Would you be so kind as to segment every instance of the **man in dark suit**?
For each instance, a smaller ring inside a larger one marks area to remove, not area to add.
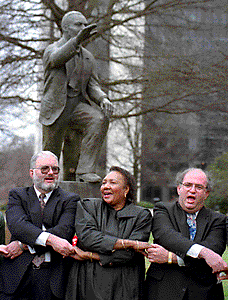
[[[177,175],[177,190],[179,197],[178,201],[173,203],[158,203],[155,208],[152,229],[155,244],[148,251],[148,257],[151,264],[147,272],[146,285],[146,295],[145,299],[168,300],[207,300],[224,299],[222,284],[217,281],[219,272],[227,267],[221,256],[225,250],[226,246],[226,217],[205,207],[204,203],[209,194],[211,188],[211,184],[208,175],[200,169],[193,169],[186,170]]]
[[[90,52],[81,46],[82,42],[90,38],[96,31],[96,25],[91,25],[87,26],[87,20],[80,12],[72,11],[64,15],[61,23],[63,35],[58,41],[48,46],[44,52],[43,61],[45,71],[44,78],[44,93],[41,103],[40,115],[39,120],[43,127],[43,149],[52,151],[59,159],[63,145],[63,158],[64,180],[75,180],[75,173],[79,181],[90,182],[98,182],[102,180],[96,173],[96,166],[100,151],[108,129],[109,117],[113,111],[113,106],[99,86],[94,57]]]
[[[6,248],[8,253],[1,266],[0,275],[1,273],[1,288],[0,299],[35,300],[45,300],[64,299],[65,285],[67,277],[68,259],[66,256],[75,255],[75,249],[71,244],[72,238],[74,234],[74,226],[76,207],[76,203],[79,199],[78,195],[66,192],[58,187],[58,176],[59,172],[58,159],[54,154],[48,151],[42,151],[32,157],[30,167],[30,175],[33,180],[34,185],[30,187],[12,189],[9,194],[9,200],[6,212],[7,224],[11,234],[11,242]]]

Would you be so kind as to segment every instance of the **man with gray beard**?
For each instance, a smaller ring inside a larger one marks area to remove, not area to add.
[[[64,299],[65,280],[67,279],[68,260],[70,255],[77,255],[77,247],[73,247],[71,243],[74,233],[74,223],[76,207],[76,203],[79,199],[78,195],[66,192],[58,187],[59,167],[57,158],[51,151],[42,151],[32,157],[30,164],[30,175],[33,181],[33,186],[29,187],[17,188],[12,189],[9,194],[9,200],[6,212],[7,224],[11,234],[11,242],[7,247],[7,253],[1,266],[0,273],[0,299],[35,300],[45,300]]]

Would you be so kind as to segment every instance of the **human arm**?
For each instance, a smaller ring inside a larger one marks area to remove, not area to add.
[[[50,234],[49,233],[46,243],[47,246],[51,246],[54,250],[55,251],[59,253],[65,257],[68,256],[75,254],[75,250],[73,246],[66,240],[54,235]],[[24,250],[29,250],[29,246],[23,244],[19,241],[12,241],[11,243],[6,246],[2,245],[0,245],[0,252],[1,254],[1,249],[5,257],[12,259],[13,259],[22,254]]]
[[[198,232],[194,241],[192,241],[186,237],[189,234],[184,230],[189,230],[186,226],[186,216],[178,205],[166,205],[160,204],[156,206],[153,223],[153,233],[155,242],[163,246],[168,250],[173,252],[184,260],[186,266],[197,269],[203,266],[202,262],[206,263],[209,267],[213,267],[213,271],[221,268],[223,264],[220,257],[225,249],[225,220],[223,216],[210,211],[204,208],[200,211],[197,217],[197,224]],[[190,250],[198,244],[201,245],[199,255],[190,257],[189,254]],[[200,255],[201,250],[205,248],[209,251],[203,251],[203,255]],[[214,266],[209,256],[213,257],[215,264]],[[210,216],[210,220],[208,222],[208,216]],[[199,260],[195,258],[203,258]],[[206,219],[208,223],[205,222]]]
[[[74,223],[75,219],[76,210],[77,204],[80,198],[79,196],[73,193],[70,193],[66,192],[59,188],[54,196],[54,194],[53,193],[53,198],[48,201],[53,200],[53,206],[58,199],[57,205],[52,208],[53,212],[49,212],[53,214],[52,217],[53,221],[49,222],[44,222],[44,225],[46,229],[45,233],[51,233],[51,234],[67,240],[70,244],[75,233]]]
[[[76,55],[78,51],[78,47],[86,40],[93,36],[96,32],[96,24],[92,24],[87,26],[78,33],[78,35],[66,41],[63,37],[57,42],[48,46],[44,53],[43,60],[43,61],[45,68],[57,68],[63,66],[72,58]]]
[[[4,255],[4,256],[8,255],[8,253],[7,246],[5,245],[0,245],[0,254]]]
[[[76,230],[79,241],[86,250],[98,253],[100,257],[102,265],[118,263],[126,263],[133,258],[137,252],[134,249],[138,250],[147,248],[150,245],[146,242],[149,238],[151,226],[151,216],[150,212],[146,210],[142,210],[137,215],[137,217],[131,218],[127,221],[128,218],[121,219],[120,215],[116,216],[121,221],[122,228],[126,228],[124,232],[120,233],[123,237],[114,236],[115,232],[110,232],[108,228],[101,228],[99,224],[107,221],[107,215],[110,211],[106,211],[107,205],[103,206],[99,200],[94,201],[84,200],[78,203],[76,218]],[[125,226],[122,222],[128,222]],[[109,227],[113,227],[111,224]]]
[[[75,46],[76,48],[80,45],[85,41],[89,39],[94,35],[97,33],[97,29],[96,31],[97,25],[95,24],[91,24],[85,27],[78,33],[76,37],[72,38],[74,39]]]
[[[9,192],[9,198],[7,207],[6,212],[6,217],[7,225],[12,236],[12,240],[16,241],[17,240],[32,247],[33,247],[38,236],[42,233],[42,229],[35,225],[32,221],[32,217],[31,213],[28,208],[28,200],[29,198],[35,201],[36,197],[35,191],[31,188],[29,189],[19,188],[15,188]],[[37,203],[37,211],[39,208],[39,203]]]
[[[114,108],[112,104],[107,98],[103,98],[101,101],[100,105],[102,109],[107,117],[110,117],[113,113]]]
[[[27,192],[25,189],[14,190],[10,193],[9,202],[6,214],[9,228],[13,236],[14,240],[18,240],[32,248],[38,244],[46,247],[46,242],[50,233],[52,235],[52,239],[47,243],[55,249],[58,243],[60,254],[68,244],[68,249],[72,249],[69,243],[73,237],[74,231],[74,223],[76,204],[79,198],[77,195],[65,192],[60,189],[55,190],[52,195],[54,198],[47,200],[50,201],[54,201],[49,203],[50,211],[52,217],[51,219],[47,218],[44,224],[46,231],[44,231],[38,227],[37,218],[35,213],[39,208],[39,203],[35,197],[36,197],[34,190],[30,188]],[[36,242],[41,235],[46,235],[46,239],[44,244]],[[28,209],[28,199],[31,199],[31,202],[34,201],[32,208]],[[52,203],[54,207],[51,207]]]
[[[157,263],[161,264],[166,263],[171,263],[178,264],[177,255],[171,252],[170,252],[163,247],[157,244],[151,244],[150,248],[147,249],[148,254],[147,259],[148,257],[149,262],[153,263]]]
[[[194,242],[189,239],[188,234],[188,229],[186,221],[185,213],[180,209],[178,205],[174,205],[169,204],[165,205],[162,203],[160,203],[155,205],[152,224],[152,232],[155,244],[158,244],[164,247],[165,249],[174,253],[183,259],[184,259],[186,255],[188,250],[194,245]],[[180,218],[181,226],[177,222]]]
[[[28,250],[28,249],[27,245],[22,244],[20,241],[13,241],[9,243],[10,244],[4,246],[5,250],[6,253],[3,253],[5,257],[12,259],[13,259],[22,254],[24,252],[22,251]]]
[[[57,197],[62,200],[59,203],[59,207],[56,207],[56,211],[53,216],[53,219],[57,219],[51,223],[52,227],[44,222],[44,226],[46,227],[46,231],[42,233],[46,238],[45,246],[49,246],[53,248],[53,250],[59,253],[65,257],[75,253],[74,247],[70,244],[75,231],[74,228],[74,222],[76,210],[77,201],[79,200],[79,196],[71,193],[67,193],[60,189],[59,189],[57,195],[53,195],[53,197]],[[37,241],[40,238],[38,237]]]
[[[100,261],[100,257],[98,253],[91,252],[87,251],[83,251],[83,250],[76,246],[74,246],[75,252],[76,253],[69,255],[76,260],[82,261],[85,260],[90,260],[92,262],[94,260]]]
[[[69,256],[75,254],[75,250],[73,246],[65,239],[59,237],[52,234],[50,234],[47,239],[46,244],[47,246],[51,246],[53,249],[55,251],[62,255],[64,257]]]
[[[226,277],[225,275],[220,278],[224,279],[228,279],[228,270],[226,262],[223,260],[221,256],[211,250],[207,248],[203,247],[199,254],[197,258],[201,258],[205,260],[208,265],[212,268],[214,274],[223,271],[227,273]],[[149,249],[147,249],[149,262],[154,263],[174,263],[174,264],[178,263],[178,259],[177,255],[171,252],[170,252],[163,247],[159,245],[153,243]]]
[[[198,258],[203,259],[206,261],[207,265],[211,267],[213,271],[213,273],[217,273],[222,271],[228,268],[227,263],[223,260],[221,256],[210,249],[205,247],[200,251]]]

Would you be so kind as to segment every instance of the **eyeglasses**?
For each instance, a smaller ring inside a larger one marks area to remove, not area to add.
[[[206,190],[206,187],[202,185],[198,184],[196,184],[185,182],[187,183],[181,183],[179,184],[183,185],[186,190],[189,190],[193,187],[195,187],[196,191],[200,192],[204,190],[205,188]]]
[[[43,166],[39,168],[33,168],[36,169],[40,169],[42,174],[48,174],[48,173],[50,170],[51,169],[54,175],[55,174],[59,174],[60,170],[61,169],[57,166]]]

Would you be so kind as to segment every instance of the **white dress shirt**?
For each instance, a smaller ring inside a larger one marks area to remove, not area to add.
[[[43,232],[38,236],[35,242],[36,245],[40,245],[46,247],[46,242],[50,234],[51,233],[45,232],[46,230],[45,226],[42,223],[42,228]],[[45,262],[50,262],[51,260],[51,253],[48,251],[49,252],[45,252]],[[53,191],[46,193],[46,197],[44,199],[45,204],[46,204],[50,197]],[[32,254],[36,253],[35,249],[31,247],[28,245],[29,250],[31,254]],[[41,192],[40,193],[34,185],[34,189],[38,198],[39,199]]]
[[[205,247],[203,246],[198,244],[194,244],[194,245],[190,247],[191,248],[187,251],[186,255],[194,258],[198,258],[200,251]],[[185,266],[184,260],[178,256],[177,257],[177,261],[179,266]],[[196,218],[199,212],[198,210],[196,213]]]

